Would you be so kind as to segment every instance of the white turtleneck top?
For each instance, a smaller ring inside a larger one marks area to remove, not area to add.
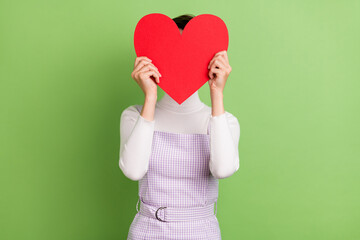
[[[239,159],[238,146],[240,135],[240,125],[236,117],[227,112],[217,116],[212,116],[211,108],[203,103],[199,98],[197,91],[181,104],[179,104],[166,93],[161,100],[156,102],[154,120],[150,121],[142,117],[134,105],[128,107],[122,112],[120,122],[120,139],[119,166],[125,176],[134,181],[140,180],[147,172],[152,147],[153,135],[153,131],[163,131],[175,133],[197,133],[206,134],[208,125],[210,123],[210,158],[209,165],[210,171],[215,178],[222,179],[230,176],[238,170],[240,162]]]

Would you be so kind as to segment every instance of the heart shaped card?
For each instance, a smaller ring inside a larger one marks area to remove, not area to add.
[[[143,16],[139,21],[136,26],[134,34],[134,44],[137,57],[144,56],[148,57],[158,69],[162,76],[158,85],[162,89],[179,104],[183,102],[206,83],[209,79],[208,74],[208,64],[217,52],[229,49],[228,48],[229,39],[227,27],[222,19],[212,14],[201,14],[191,19],[186,25],[181,35],[175,22],[169,17],[163,14],[157,13],[154,13]]]

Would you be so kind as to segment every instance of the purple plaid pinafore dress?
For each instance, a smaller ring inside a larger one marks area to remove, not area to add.
[[[214,211],[218,196],[218,179],[214,178],[209,169],[210,151],[210,140],[209,129],[208,125],[207,134],[191,134],[175,133],[160,131],[154,131],[152,148],[152,152],[149,161],[148,171],[139,182],[139,189],[140,211],[137,212],[130,226],[127,240],[221,240],[221,234],[218,220]],[[140,113],[142,105],[134,105]]]

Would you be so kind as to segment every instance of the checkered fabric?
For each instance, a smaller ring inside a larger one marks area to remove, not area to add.
[[[218,196],[218,179],[214,178],[209,170],[210,150],[210,144],[209,125],[207,134],[191,134],[175,133],[160,131],[154,131],[153,139],[152,152],[149,161],[149,167],[147,173],[139,182],[139,189],[140,211],[137,212],[130,226],[127,240],[221,240],[221,236],[218,219],[214,213],[214,203],[216,203]],[[138,111],[141,112],[142,105],[135,105]],[[158,208],[159,210],[157,216],[159,219],[156,218],[155,213]],[[210,208],[212,208],[212,213],[210,213]],[[168,207],[164,208],[159,209],[159,207]]]

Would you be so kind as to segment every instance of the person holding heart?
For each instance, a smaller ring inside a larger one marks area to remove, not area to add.
[[[161,81],[162,74],[149,57],[141,56],[136,58],[133,71],[131,75],[142,90],[145,96],[144,105],[133,105],[127,108],[122,112],[120,122],[120,141],[119,166],[125,176],[132,180],[139,182],[139,199],[136,205],[137,212],[129,228],[128,240],[153,239],[176,239],[217,240],[221,239],[220,225],[216,216],[217,207],[219,179],[230,177],[238,170],[240,165],[238,149],[240,134],[240,124],[235,116],[224,110],[223,97],[223,91],[231,70],[226,50],[216,53],[208,65],[209,84],[212,107],[208,106],[201,101],[197,90],[180,105],[166,93],[161,100],[157,101],[157,86]],[[181,33],[189,21],[195,17],[191,15],[182,15],[173,19]]]

